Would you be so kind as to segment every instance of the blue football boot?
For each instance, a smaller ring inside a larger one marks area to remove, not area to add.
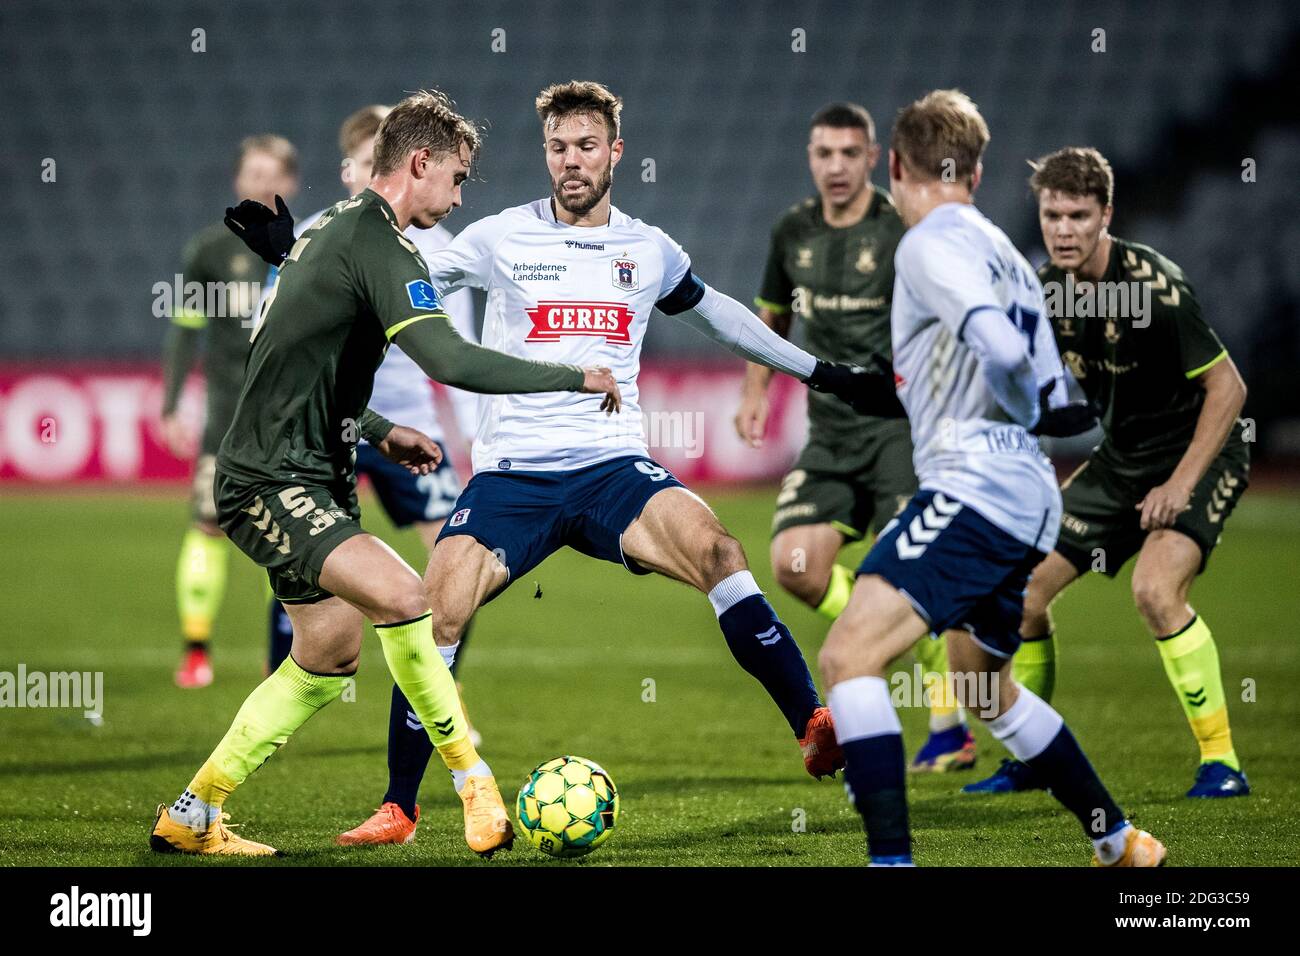
[[[1003,759],[997,771],[990,777],[963,787],[961,793],[998,794],[1045,789],[1030,766],[1020,761],[1011,759]]]
[[[1220,761],[1200,763],[1193,786],[1187,791],[1186,796],[1193,798],[1220,798],[1246,796],[1251,792],[1246,776],[1241,772]]]

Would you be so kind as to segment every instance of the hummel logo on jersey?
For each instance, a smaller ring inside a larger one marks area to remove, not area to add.
[[[629,259],[615,259],[612,263],[613,276],[612,280],[615,287],[625,291],[636,291],[639,287],[639,281],[636,262]]]
[[[437,310],[440,306],[437,295],[431,283],[426,280],[413,280],[405,285],[412,308],[424,310]]]
[[[783,636],[775,625],[765,631],[755,635],[759,642],[765,646],[770,646],[780,640]]]
[[[908,560],[916,558],[923,554],[927,546],[938,537],[939,533],[947,527],[963,507],[959,502],[950,501],[937,491],[920,515],[915,516],[907,527],[896,539],[896,549],[900,560]]]
[[[434,727],[440,735],[446,737],[455,731],[454,722],[454,715],[442,721],[434,721]]]
[[[539,301],[535,307],[525,310],[534,325],[524,340],[528,342],[554,342],[565,336],[604,336],[609,343],[631,344],[630,327],[634,314],[623,302],[583,302]]]

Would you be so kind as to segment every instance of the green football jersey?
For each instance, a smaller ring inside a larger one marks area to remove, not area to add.
[[[280,271],[278,282],[264,303],[232,425],[218,450],[217,471],[245,481],[305,480],[321,484],[354,479],[354,450],[376,373],[391,338],[410,326],[403,348],[427,370],[440,365],[441,353],[458,355],[461,367],[473,372],[459,381],[452,366],[442,370],[442,378],[483,391],[579,390],[584,372],[575,366],[527,361],[471,345],[456,335],[430,281],[428,269],[416,246],[400,231],[392,209],[384,199],[369,189],[330,208],[298,239]]]
[[[1101,282],[1093,286],[1066,280],[1064,271],[1048,263],[1039,270],[1058,347],[1065,364],[1101,412],[1105,438],[1095,454],[1125,474],[1136,476],[1173,468],[1189,446],[1204,399],[1204,390],[1194,379],[1228,356],[1222,342],[1204,319],[1195,293],[1178,265],[1148,246],[1113,237],[1110,258]],[[1228,440],[1242,441],[1240,420]]]
[[[905,229],[888,193],[871,185],[873,195],[864,218],[853,226],[838,228],[825,223],[820,197],[811,197],[794,206],[779,220],[772,232],[770,248],[757,304],[779,314],[794,311],[804,323],[807,350],[822,360],[866,364],[874,353],[887,360],[891,358],[890,309],[894,279],[894,252]],[[861,417],[834,395],[809,390],[808,397],[810,444],[851,452],[861,441],[865,431],[881,420]]]
[[[174,411],[200,336],[205,337],[204,371],[206,384],[206,416],[202,450],[213,453],[233,419],[249,351],[249,316],[260,292],[260,285],[266,274],[266,266],[224,224],[218,223],[197,233],[184,248],[182,271],[184,284],[199,283],[204,289],[202,308],[179,302],[173,312],[164,372],[165,382],[164,414]]]

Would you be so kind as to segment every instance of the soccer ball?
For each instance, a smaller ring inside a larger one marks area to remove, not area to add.
[[[589,853],[608,838],[618,819],[619,799],[614,783],[605,770],[593,761],[572,755],[553,758],[534,769],[519,792],[516,804],[517,819],[532,846],[554,857],[575,857]]]

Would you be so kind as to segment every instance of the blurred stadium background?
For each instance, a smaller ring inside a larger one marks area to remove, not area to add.
[[[14,390],[16,363],[156,363],[165,321],[151,316],[152,284],[172,279],[184,241],[228,205],[235,145],[248,133],[278,132],[299,146],[304,186],[293,206],[302,215],[339,198],[335,133],[342,118],[362,103],[396,101],[402,93],[431,83],[449,91],[468,114],[490,125],[479,171],[449,229],[546,192],[532,98],[550,80],[596,77],[624,96],[628,155],[616,181],[616,203],[682,241],[707,281],[747,302],[757,289],[770,226],[785,206],[811,192],[803,148],[809,116],[824,102],[848,97],[869,107],[885,140],[895,110],[929,88],[958,85],[977,100],[993,131],[979,203],[1032,256],[1043,257],[1024,161],[1066,144],[1094,144],[1109,156],[1118,174],[1115,233],[1152,244],[1182,265],[1251,387],[1247,413],[1259,422],[1256,461],[1300,456],[1300,324],[1300,274],[1295,257],[1300,235],[1300,10],[1288,1],[1040,4],[1019,0],[974,4],[650,2],[618,7],[595,3],[265,2],[6,2],[0,9],[0,183],[11,204],[0,225],[0,356],[7,368],[0,394]],[[24,437],[41,411],[26,393],[2,430],[0,478],[56,476],[70,455]],[[734,366],[686,327],[662,317],[650,325],[647,365],[687,361]],[[745,456],[729,436],[730,388],[704,389],[697,378],[693,406],[708,410],[706,455]],[[115,411],[82,382],[67,414],[90,409],[91,444],[103,438],[105,415],[126,414],[134,399],[117,396]],[[739,478],[780,473],[780,451],[762,462],[692,477]],[[166,462],[131,473],[131,457],[119,447],[111,475],[143,478]],[[46,157],[57,161],[57,181],[40,180]],[[807,52],[792,52],[793,30],[805,30]],[[195,29],[204,30],[205,53],[191,51]],[[799,447],[797,433],[778,447],[790,456]],[[654,180],[642,181],[645,159],[654,160]],[[1243,182],[1244,161],[1254,160],[1254,181]],[[1104,30],[1105,52],[1094,52],[1096,30]]]
[[[246,134],[279,132],[301,151],[300,216],[341,198],[335,131],[352,109],[434,84],[489,127],[478,173],[449,229],[547,192],[532,98],[547,82],[597,78],[625,97],[626,158],[614,185],[617,205],[674,235],[710,283],[746,302],[756,292],[772,222],[811,189],[804,149],[810,115],[828,100],[855,99],[872,111],[884,142],[897,108],[933,87],[960,86],[980,104],[993,133],[978,203],[1037,262],[1043,255],[1024,161],[1067,144],[1098,146],[1117,170],[1115,234],[1151,244],[1183,266],[1251,388],[1245,414],[1258,421],[1254,481],[1199,596],[1215,606],[1228,688],[1258,680],[1261,707],[1236,707],[1233,722],[1259,798],[1229,809],[1180,800],[1193,757],[1187,732],[1123,586],[1086,580],[1059,607],[1061,634],[1071,634],[1059,694],[1144,825],[1159,826],[1183,863],[1298,863],[1292,740],[1297,713],[1294,570],[1300,515],[1290,488],[1300,456],[1300,190],[1300,8],[1292,2],[924,2],[501,3],[497,2],[183,2],[2,0],[0,13],[0,189],[10,200],[0,227],[0,559],[9,567],[0,600],[0,667],[104,669],[111,699],[102,726],[50,712],[7,712],[0,745],[0,862],[145,863],[144,819],[179,786],[261,672],[266,609],[256,569],[238,558],[215,636],[218,682],[197,697],[170,684],[177,644],[172,574],[185,525],[187,463],[172,458],[158,441],[159,353],[167,320],[152,315],[153,284],[172,281],[184,242],[228,206],[236,145]],[[467,669],[467,697],[504,781],[555,751],[588,753],[616,769],[633,833],[599,858],[614,862],[855,862],[861,836],[838,786],[808,793],[770,706],[728,658],[706,606],[667,582],[638,580],[565,552],[538,569],[539,587],[515,587],[483,614]],[[654,319],[644,355],[646,406],[704,415],[697,457],[682,441],[654,452],[686,480],[714,482],[707,495],[748,550],[760,581],[811,656],[826,624],[773,586],[765,552],[775,483],[803,441],[802,387],[785,382],[767,449],[747,451],[731,433],[741,364],[669,318]],[[319,849],[379,796],[388,677],[370,640],[354,719],[321,718],[243,801],[263,836],[306,850],[299,862],[343,861]],[[1046,798],[1013,811],[952,800],[950,780],[923,780],[916,820],[932,861],[1023,863],[1029,826],[1046,862],[1081,863],[1077,835]],[[438,792],[408,862],[460,862],[454,797]],[[743,741],[720,776],[698,756],[731,736]],[[810,809],[810,843],[790,845],[790,806]],[[638,695],[647,673],[660,679],[662,706],[647,709]],[[924,734],[921,708],[902,716],[912,745]],[[413,564],[423,557],[410,531],[393,539]],[[806,53],[791,50],[794,30],[806,31]],[[57,424],[58,441],[41,440],[45,421]],[[1130,701],[1155,701],[1135,720]],[[388,524],[363,502],[378,531]]]

